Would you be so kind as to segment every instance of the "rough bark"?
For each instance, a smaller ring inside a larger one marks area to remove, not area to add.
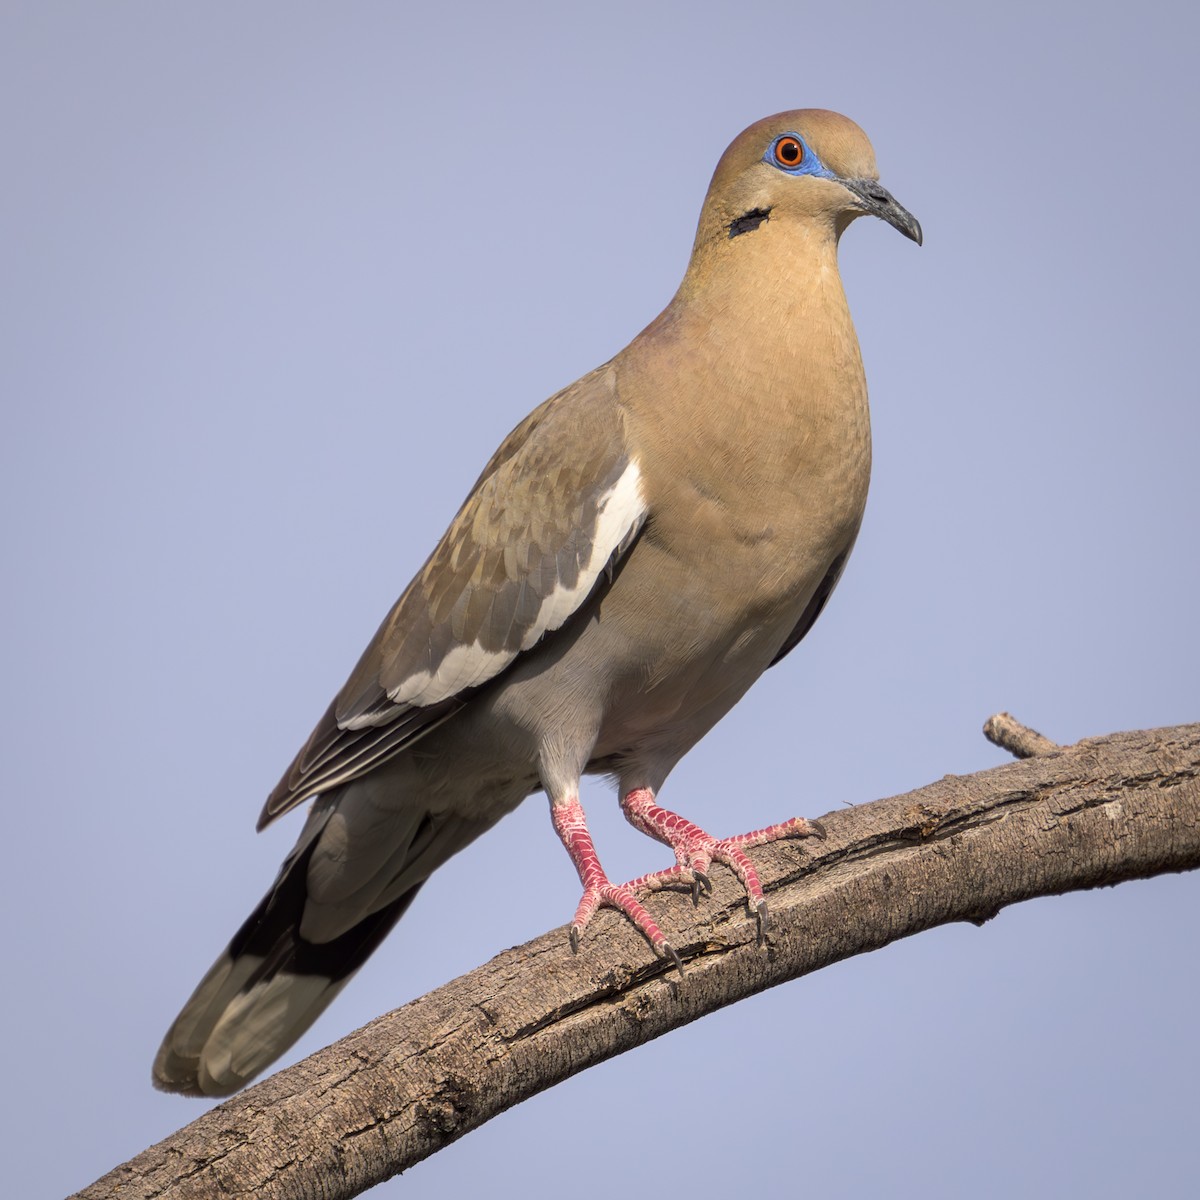
[[[510,951],[240,1094],[77,1194],[87,1198],[313,1197],[350,1198],[426,1157],[510,1106],[586,1068],[753,993],[940,924],[963,920],[981,923],[1014,901],[1200,867],[1200,724],[1112,735],[1061,748],[1014,722],[992,718],[988,733],[1026,760],[967,776],[951,776],[912,792],[824,816],[827,840],[782,843],[753,852],[772,907],[768,946],[757,949],[755,924],[730,873],[713,871],[714,894],[695,909],[678,893],[651,897],[650,909],[687,964],[684,976],[650,954],[642,938],[614,913],[599,914],[578,957],[571,956],[563,928]]]

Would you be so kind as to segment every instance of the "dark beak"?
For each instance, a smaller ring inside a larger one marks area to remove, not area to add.
[[[919,245],[923,242],[922,230],[917,219],[897,202],[886,188],[876,181],[869,179],[843,179],[838,180],[859,200],[864,212],[879,217]]]

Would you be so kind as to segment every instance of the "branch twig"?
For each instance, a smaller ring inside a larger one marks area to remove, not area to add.
[[[1019,759],[1026,759],[1060,750],[1059,745],[1018,721],[1005,711],[989,717],[983,727],[983,733],[993,744],[1008,751]]]
[[[755,925],[730,874],[714,872],[714,894],[697,910],[676,894],[650,898],[652,913],[688,965],[685,977],[651,957],[639,935],[615,914],[599,914],[581,955],[572,957],[562,928],[518,947],[235,1097],[77,1194],[81,1198],[188,1200],[220,1196],[349,1198],[421,1160],[512,1105],[593,1065],[748,995],[936,925],[959,920],[981,922],[1018,900],[1200,866],[1200,725],[1113,735],[968,776],[950,776],[916,791],[825,816],[827,841],[780,843],[755,853],[773,911],[767,951],[757,950]]]

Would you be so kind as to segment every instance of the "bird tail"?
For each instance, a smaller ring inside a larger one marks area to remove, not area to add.
[[[304,837],[283,865],[275,883],[192,994],[165,1037],[154,1062],[152,1079],[158,1089],[194,1095],[219,1096],[235,1092],[294,1044],[323,1011],[377,947],[412,902],[420,882],[330,941],[315,943],[302,938],[299,931],[307,894],[306,874],[318,837]]]

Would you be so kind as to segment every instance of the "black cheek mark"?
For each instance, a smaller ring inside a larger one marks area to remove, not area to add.
[[[771,209],[753,209],[731,222],[729,228],[729,238],[732,239],[742,234],[756,230],[760,225],[769,219]]]

